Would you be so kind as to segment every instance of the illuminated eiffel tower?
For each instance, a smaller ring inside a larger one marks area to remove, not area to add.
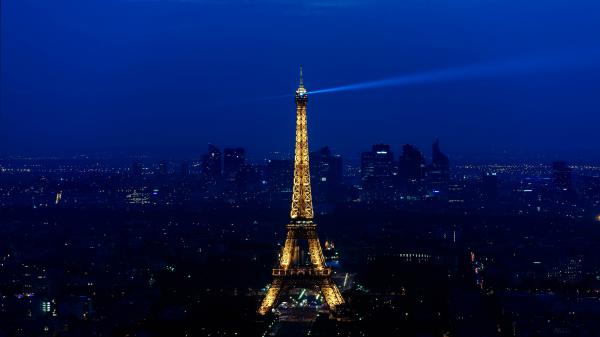
[[[313,209],[310,180],[308,139],[306,110],[308,98],[307,92],[303,85],[302,66],[300,72],[300,84],[295,94],[296,108],[296,125],[295,158],[292,201],[290,214],[291,220],[287,226],[287,237],[280,256],[279,265],[272,270],[273,281],[264,298],[258,312],[263,315],[270,311],[276,304],[281,295],[286,293],[293,288],[311,289],[321,293],[330,309],[334,310],[338,305],[343,304],[344,300],[339,290],[331,278],[332,269],[325,265],[324,258],[316,230],[316,225],[313,221]],[[306,242],[308,247],[309,262],[303,263],[303,256],[300,246],[301,242]]]

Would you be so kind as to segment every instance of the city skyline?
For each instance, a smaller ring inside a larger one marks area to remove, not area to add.
[[[360,168],[344,164],[344,159],[326,147],[310,153],[308,145],[307,94],[301,78],[296,94],[295,159],[272,159],[260,165],[248,164],[244,147],[220,149],[210,144],[197,162],[145,161],[136,159],[126,168],[84,158],[0,160],[0,208],[6,216],[0,229],[11,243],[1,249],[0,279],[1,301],[0,331],[16,336],[44,333],[77,337],[90,335],[207,336],[289,336],[299,335],[380,336],[382,332],[398,336],[520,336],[520,332],[541,331],[543,336],[596,334],[600,264],[596,255],[600,200],[600,166],[570,166],[563,160],[547,165],[454,165],[437,138],[431,145],[430,161],[414,146],[406,143],[398,154],[387,144],[377,143],[361,153]],[[324,224],[319,231],[325,241],[318,239],[315,220]],[[289,221],[282,232],[281,219]]]
[[[0,337],[102,337],[125,336],[148,337],[332,337],[600,337],[600,147],[596,130],[600,124],[600,2],[593,0],[305,0],[3,0],[0,10],[0,309]]]

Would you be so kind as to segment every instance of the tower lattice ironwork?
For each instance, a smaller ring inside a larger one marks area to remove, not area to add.
[[[292,200],[290,216],[291,220],[287,226],[287,237],[279,259],[279,265],[272,270],[273,280],[262,302],[258,312],[263,315],[269,312],[277,302],[281,295],[293,288],[300,288],[311,289],[321,293],[330,309],[334,310],[338,305],[343,304],[344,300],[338,288],[331,278],[332,270],[326,266],[321,246],[316,231],[316,225],[313,221],[314,214],[312,201],[309,166],[309,156],[306,108],[308,100],[308,95],[303,83],[302,66],[300,72],[300,84],[295,94],[296,108],[296,124],[295,157]],[[302,263],[303,258],[300,247],[301,240],[307,242],[310,263]]]

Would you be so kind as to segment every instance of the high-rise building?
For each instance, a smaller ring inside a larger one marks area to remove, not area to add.
[[[426,174],[428,189],[431,196],[441,196],[446,197],[447,195],[450,176],[449,159],[445,154],[441,152],[439,144],[439,139],[436,139],[432,146],[432,163],[427,167]]]
[[[158,170],[158,174],[163,176],[168,174],[168,166],[167,162],[163,161],[162,160],[159,164]]]
[[[269,191],[273,192],[286,193],[291,193],[292,187],[289,180],[293,178],[293,163],[291,160],[281,159],[270,159],[267,163],[265,173],[265,180],[267,184]]]
[[[443,153],[441,152],[439,143],[439,139],[436,139],[433,144],[432,147],[432,166],[438,168],[446,169],[446,171],[449,167],[449,160],[447,156]]]
[[[318,200],[322,203],[333,201],[336,197],[336,192],[338,191],[343,179],[343,161],[341,155],[333,155],[328,147],[324,147],[317,152],[312,152],[310,155],[311,171],[311,177],[314,189],[313,191],[316,198]]]
[[[393,153],[390,149],[390,146],[386,144],[374,144],[370,152],[363,152],[361,156],[361,175],[363,182],[373,177],[384,178],[391,178],[394,171],[394,164]]]
[[[209,143],[208,148],[208,153],[202,156],[202,174],[206,177],[213,180],[218,179],[221,175],[222,166],[221,159],[221,151],[215,146]]]
[[[361,156],[361,175],[363,191],[363,198],[367,200],[377,200],[382,201],[392,199],[394,190],[394,178],[395,168],[393,154],[388,144],[374,144],[370,152],[363,152]]]
[[[238,177],[242,171],[244,167],[245,163],[245,150],[242,148],[225,148],[223,154],[223,175],[225,179],[229,182],[235,182]]]
[[[425,160],[421,152],[417,148],[410,144],[405,144],[403,147],[403,152],[399,159],[398,170],[398,174],[400,178],[405,180],[412,181],[421,179],[424,177],[425,167]]]
[[[398,168],[398,179],[401,191],[403,189],[403,194],[408,198],[421,198],[425,192],[424,193],[425,160],[421,152],[415,147],[409,144],[405,144],[403,147],[403,152],[399,159]]]

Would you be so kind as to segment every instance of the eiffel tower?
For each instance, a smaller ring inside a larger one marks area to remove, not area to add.
[[[272,270],[273,281],[264,298],[258,312],[262,315],[266,314],[276,305],[279,298],[293,288],[312,289],[322,294],[330,310],[335,310],[336,306],[343,304],[344,300],[339,290],[331,278],[332,270],[325,265],[324,257],[313,220],[314,215],[312,201],[309,166],[309,154],[306,110],[308,99],[308,95],[303,83],[302,67],[300,67],[300,83],[295,95],[296,107],[296,125],[295,158],[292,201],[290,215],[291,219],[287,227],[287,237],[280,256],[279,265]],[[300,246],[300,241],[306,241],[310,258],[308,262],[303,264]]]

